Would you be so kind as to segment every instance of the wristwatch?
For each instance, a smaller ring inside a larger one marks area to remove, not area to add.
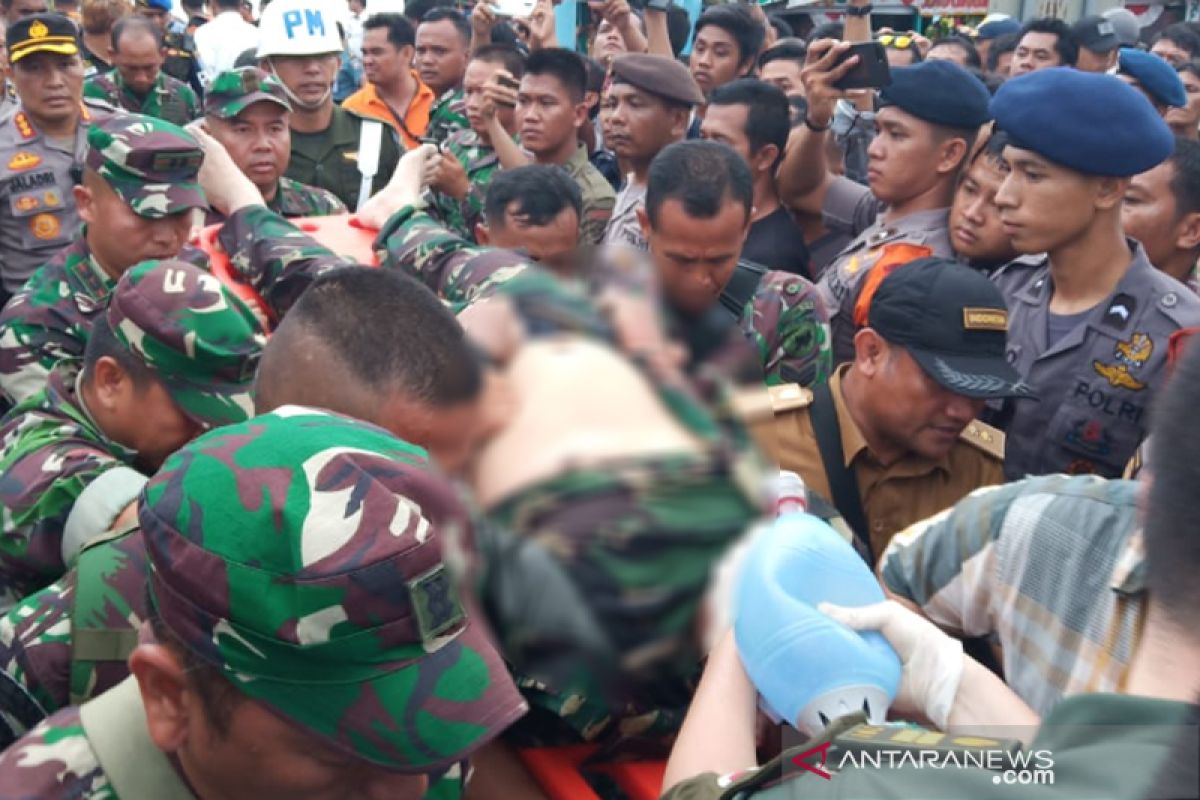
[[[873,5],[869,4],[859,6],[849,5],[846,8],[845,13],[850,17],[865,17],[870,15],[873,9]]]

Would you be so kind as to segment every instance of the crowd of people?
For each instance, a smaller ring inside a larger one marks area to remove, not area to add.
[[[1200,320],[1200,27],[1178,22],[1150,37],[1124,8],[1074,21],[1003,17],[934,37],[872,25],[870,0],[848,0],[837,21],[800,29],[755,4],[709,4],[694,21],[673,3],[596,0],[582,7],[573,41],[562,42],[552,0],[517,18],[492,1],[409,0],[400,12],[333,0],[0,0],[0,600],[0,798],[557,798],[529,755],[591,747],[581,772],[596,797],[627,797],[603,767],[631,760],[661,767],[663,798],[926,797],[1200,798],[1200,544],[1190,503],[1200,482],[1200,350],[1188,344]],[[801,476],[809,508],[861,556],[888,602],[821,611],[856,631],[882,633],[902,664],[889,727],[852,712],[804,742],[765,712],[731,629],[746,548],[772,519],[779,470]],[[942,736],[981,727],[1008,731],[1014,747],[1053,755],[1053,786],[1010,786],[993,767],[838,769],[836,755],[894,749],[976,752],[988,739]],[[874,88],[844,88],[873,41],[889,72]],[[832,775],[800,762],[816,749]]]

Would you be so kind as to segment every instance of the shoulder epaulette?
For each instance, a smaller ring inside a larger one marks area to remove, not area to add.
[[[994,458],[1003,461],[1005,453],[1005,434],[1000,430],[978,420],[973,420],[962,430],[959,439]]]

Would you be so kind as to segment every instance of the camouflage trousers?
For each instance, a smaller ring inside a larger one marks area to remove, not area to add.
[[[731,459],[720,449],[692,455],[634,459],[600,468],[572,471],[519,493],[491,511],[491,524],[478,532],[485,570],[479,591],[504,655],[532,710],[513,730],[513,740],[526,744],[559,744],[581,740],[616,745],[628,739],[660,740],[676,731],[689,702],[699,662],[695,633],[696,616],[712,565],[758,514],[734,480]]]

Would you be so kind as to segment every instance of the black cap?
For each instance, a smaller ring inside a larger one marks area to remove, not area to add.
[[[11,62],[15,63],[27,56],[37,52],[49,52],[64,55],[75,55],[79,53],[78,28],[70,19],[59,14],[46,13],[31,15],[20,19],[10,25],[7,31],[7,45]]]
[[[960,129],[976,129],[990,119],[988,106],[991,96],[982,82],[968,71],[948,60],[934,60],[891,70],[892,83],[881,89],[878,96],[880,107],[894,106],[927,122]]]
[[[1121,42],[1111,21],[1101,16],[1094,15],[1081,18],[1071,29],[1072,36],[1079,46],[1097,53],[1106,53],[1114,51],[1121,46]]]
[[[948,259],[922,258],[899,267],[881,282],[872,299],[868,315],[868,325],[886,341],[904,347],[935,381],[953,393],[974,398],[1029,397],[1033,393],[1006,359],[1008,311],[1000,290],[983,274]]]

